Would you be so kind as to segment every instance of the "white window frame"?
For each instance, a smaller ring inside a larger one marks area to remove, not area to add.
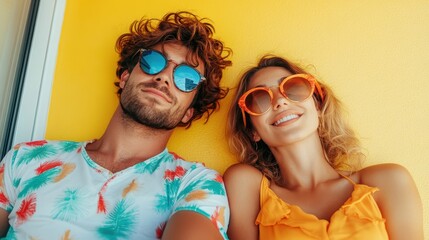
[[[50,102],[51,93],[59,42],[66,4],[66,0],[41,0],[37,14],[34,32],[24,81],[13,139],[13,145],[22,142],[37,140],[45,138],[46,128]]]

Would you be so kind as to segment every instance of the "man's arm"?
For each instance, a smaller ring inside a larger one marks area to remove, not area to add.
[[[164,240],[172,240],[170,239],[179,240],[202,240],[200,239],[209,240],[222,240],[223,238],[218,230],[214,224],[210,220],[210,219],[196,212],[190,211],[179,211],[172,216],[169,220],[164,231],[162,238]]]
[[[12,157],[14,156],[14,150],[10,150],[6,155],[0,162],[0,193],[2,200],[2,207],[0,207],[0,238],[6,236],[10,226],[9,225],[9,212],[4,209],[8,207],[7,205],[10,204],[10,195],[9,197],[6,190],[7,186],[13,186],[13,185],[10,179],[12,179],[12,177],[8,173],[12,172],[8,167],[12,161]]]
[[[181,179],[173,206],[172,213],[169,218],[164,229],[162,239],[172,239],[177,240],[186,239],[207,239],[212,240],[228,239],[226,234],[230,212],[224,184],[221,175],[214,170],[206,168],[198,164],[186,171]]]
[[[6,234],[9,228],[8,217],[9,213],[5,210],[0,208],[0,237],[2,237],[6,236]]]

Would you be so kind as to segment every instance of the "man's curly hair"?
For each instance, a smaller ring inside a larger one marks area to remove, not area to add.
[[[143,19],[133,22],[130,27],[129,32],[121,35],[116,42],[116,50],[120,56],[116,72],[116,76],[120,79],[122,73],[125,71],[131,72],[138,61],[138,53],[139,49],[149,49],[159,44],[172,43],[178,43],[188,48],[190,52],[191,65],[197,66],[199,58],[204,64],[206,82],[204,80],[200,85],[191,107],[194,108],[194,113],[190,121],[186,123],[180,123],[179,126],[185,126],[188,128],[193,120],[200,119],[207,112],[206,122],[210,116],[219,106],[219,100],[224,98],[228,94],[229,88],[220,87],[220,81],[222,77],[222,71],[227,67],[232,65],[231,61],[227,59],[232,53],[232,50],[224,46],[222,42],[212,37],[215,31],[213,25],[207,22],[205,18],[201,18],[189,12],[182,11],[175,13],[168,13],[161,19]],[[119,96],[122,92],[122,90],[120,87],[117,92]],[[119,87],[119,82],[115,82],[115,86]]]

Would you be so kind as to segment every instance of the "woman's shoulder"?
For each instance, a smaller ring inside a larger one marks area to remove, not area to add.
[[[238,163],[228,167],[223,176],[227,189],[229,188],[232,190],[238,189],[259,190],[259,188],[263,175],[259,170],[252,166],[247,164],[242,163]]]
[[[242,163],[238,163],[232,165],[228,167],[224,174],[224,177],[227,182],[229,180],[227,179],[236,180],[243,179],[250,180],[254,180],[259,179],[258,182],[261,180],[263,175],[260,170],[248,164]]]
[[[376,195],[376,200],[381,198],[382,199],[395,198],[404,194],[413,194],[416,190],[416,186],[414,181],[411,175],[407,169],[403,166],[397,164],[389,163],[384,164],[379,164],[371,166],[364,168],[357,172],[358,178],[358,183],[377,188],[381,191]]]
[[[408,170],[403,166],[398,164],[390,163],[383,164],[379,164],[366,167],[357,172],[358,178],[360,183],[371,186],[378,187],[395,184],[408,183],[412,179],[410,174]]]
[[[356,173],[359,177],[359,183],[378,188],[380,190],[375,192],[373,196],[383,216],[388,224],[387,228],[390,236],[403,236],[408,235],[410,239],[423,239],[422,220],[422,204],[417,187],[409,171],[403,166],[396,164],[377,164],[379,165],[370,166],[363,169]]]

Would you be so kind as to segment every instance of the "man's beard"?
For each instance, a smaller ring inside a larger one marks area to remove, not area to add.
[[[153,105],[155,104],[145,104],[139,101],[138,94],[145,94],[140,91],[138,85],[136,86],[131,86],[125,87],[120,97],[120,104],[123,111],[126,116],[130,118],[136,122],[151,128],[158,129],[170,130],[175,128],[181,121],[186,111],[187,110],[183,108],[179,108],[176,112],[171,112],[171,110],[166,110],[164,111],[156,109]],[[149,86],[154,87],[170,96],[167,89],[157,88],[155,82],[155,86]],[[177,98],[173,98],[173,103],[177,102]],[[151,101],[150,99],[146,99],[146,101]],[[151,100],[154,102],[157,100]]]

